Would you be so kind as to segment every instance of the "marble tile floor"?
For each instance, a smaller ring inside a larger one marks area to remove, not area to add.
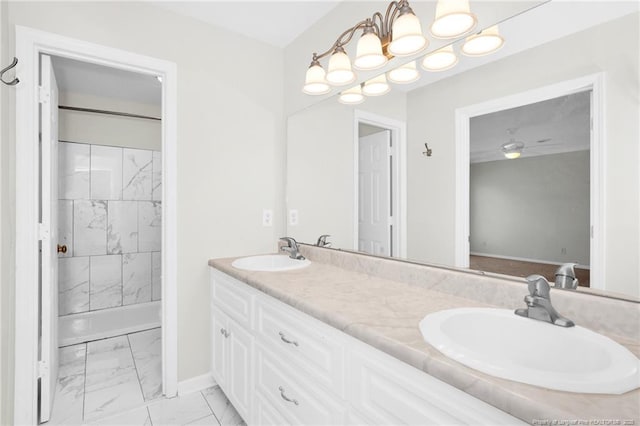
[[[127,335],[59,348],[59,376],[51,418],[47,425],[184,425],[189,424],[212,425],[245,425],[220,388],[216,387],[170,399],[162,398],[161,371],[161,329],[157,328]]]

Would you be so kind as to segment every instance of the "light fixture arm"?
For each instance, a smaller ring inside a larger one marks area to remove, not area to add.
[[[392,25],[396,18],[406,10],[411,11],[408,0],[392,1],[387,8],[384,16],[379,12],[375,12],[372,17],[361,21],[352,27],[344,31],[336,40],[331,47],[321,54],[313,53],[312,63],[317,61],[331,54],[337,49],[346,45],[352,40],[356,30],[372,28],[374,33],[383,41],[389,41],[391,33]]]

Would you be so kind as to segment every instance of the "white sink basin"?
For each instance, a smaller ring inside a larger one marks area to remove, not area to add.
[[[300,260],[292,259],[287,255],[262,255],[258,256],[254,256],[237,259],[232,262],[232,266],[238,269],[253,271],[268,271],[273,272],[293,270],[307,267],[312,263],[308,260]]]
[[[515,315],[512,310],[481,308],[463,308],[442,311],[427,315],[420,323],[420,330],[425,340],[445,355],[467,366],[491,375],[515,381],[563,391],[586,393],[621,394],[640,387],[640,360],[624,347],[604,336],[579,326],[567,328]]]

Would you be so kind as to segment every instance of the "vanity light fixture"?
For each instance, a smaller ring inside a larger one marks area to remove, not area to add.
[[[422,61],[422,68],[428,71],[436,72],[437,71],[443,71],[451,68],[455,66],[459,60],[453,49],[453,45],[448,45],[425,56]]]
[[[461,49],[462,53],[468,56],[483,56],[495,52],[503,46],[504,40],[500,34],[497,24],[467,38]]]
[[[387,75],[388,80],[394,83],[401,84],[406,84],[411,83],[418,80],[420,76],[419,72],[416,66],[416,61],[412,61],[397,68],[388,72]]]
[[[337,46],[334,51],[329,61],[328,72],[327,70],[326,79],[330,84],[337,85],[342,85],[349,84],[355,81],[356,77],[354,72],[352,70],[350,60],[342,46]]]
[[[506,143],[501,146],[501,150],[504,155],[507,159],[515,159],[520,157],[524,148],[524,144],[521,142],[511,141]]]
[[[354,61],[354,67],[361,70],[371,70],[379,68],[388,62],[388,58],[384,55],[381,41],[375,32],[372,21],[368,19],[364,29],[363,34],[359,40],[357,46],[357,50],[356,57]]]
[[[360,103],[364,102],[364,96],[362,93],[362,89],[360,84],[355,86],[340,93],[339,99],[338,99],[340,103],[350,105],[360,104]]]
[[[330,87],[326,80],[326,75],[325,71],[316,59],[314,58],[306,73],[305,84],[303,88],[303,92],[310,95],[319,95],[328,93],[330,91]]]
[[[390,87],[387,82],[386,75],[383,73],[365,82],[362,88],[362,93],[368,96],[380,96],[385,94],[390,91]]]
[[[430,32],[434,38],[446,39],[458,37],[471,31],[477,24],[477,17],[470,11],[469,0],[437,0],[435,19],[430,28]]]
[[[356,78],[351,66],[351,62],[343,47],[351,42],[358,29],[363,31],[357,45],[356,57],[353,64],[354,68],[361,70],[371,70],[379,68],[395,56],[406,56],[415,54],[427,47],[428,41],[422,33],[421,23],[409,5],[408,0],[397,0],[389,4],[384,15],[380,12],[375,12],[371,17],[359,22],[341,34],[330,48],[321,54],[313,53],[311,63],[307,72],[303,92],[309,94],[323,94],[327,92],[321,83],[339,86],[352,83]],[[326,77],[318,70],[323,68],[319,61],[331,54]]]

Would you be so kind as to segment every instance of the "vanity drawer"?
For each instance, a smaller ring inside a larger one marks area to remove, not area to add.
[[[340,396],[344,396],[344,344],[325,324],[315,323],[314,319],[308,316],[303,316],[293,311],[289,306],[274,300],[270,301],[259,300],[256,304],[256,328],[257,334],[267,348],[278,354],[287,365],[290,361],[313,377],[314,381],[333,393]]]
[[[252,293],[248,290],[247,285],[217,270],[211,268],[212,302],[238,323],[248,329],[252,329],[252,306],[254,297]]]
[[[518,419],[462,391],[375,349],[358,344],[352,346],[348,355],[347,372],[347,394],[351,406],[371,419],[374,424],[397,424],[418,425],[433,424],[462,425],[466,424],[477,425],[516,425],[525,424]]]
[[[307,377],[297,367],[289,366],[274,353],[258,344],[256,357],[257,365],[257,375],[256,379],[258,398],[262,397],[267,402],[285,418],[287,424],[298,424],[309,425],[314,424],[323,425],[344,424],[346,415],[344,404],[339,402],[315,385],[314,381]]]

